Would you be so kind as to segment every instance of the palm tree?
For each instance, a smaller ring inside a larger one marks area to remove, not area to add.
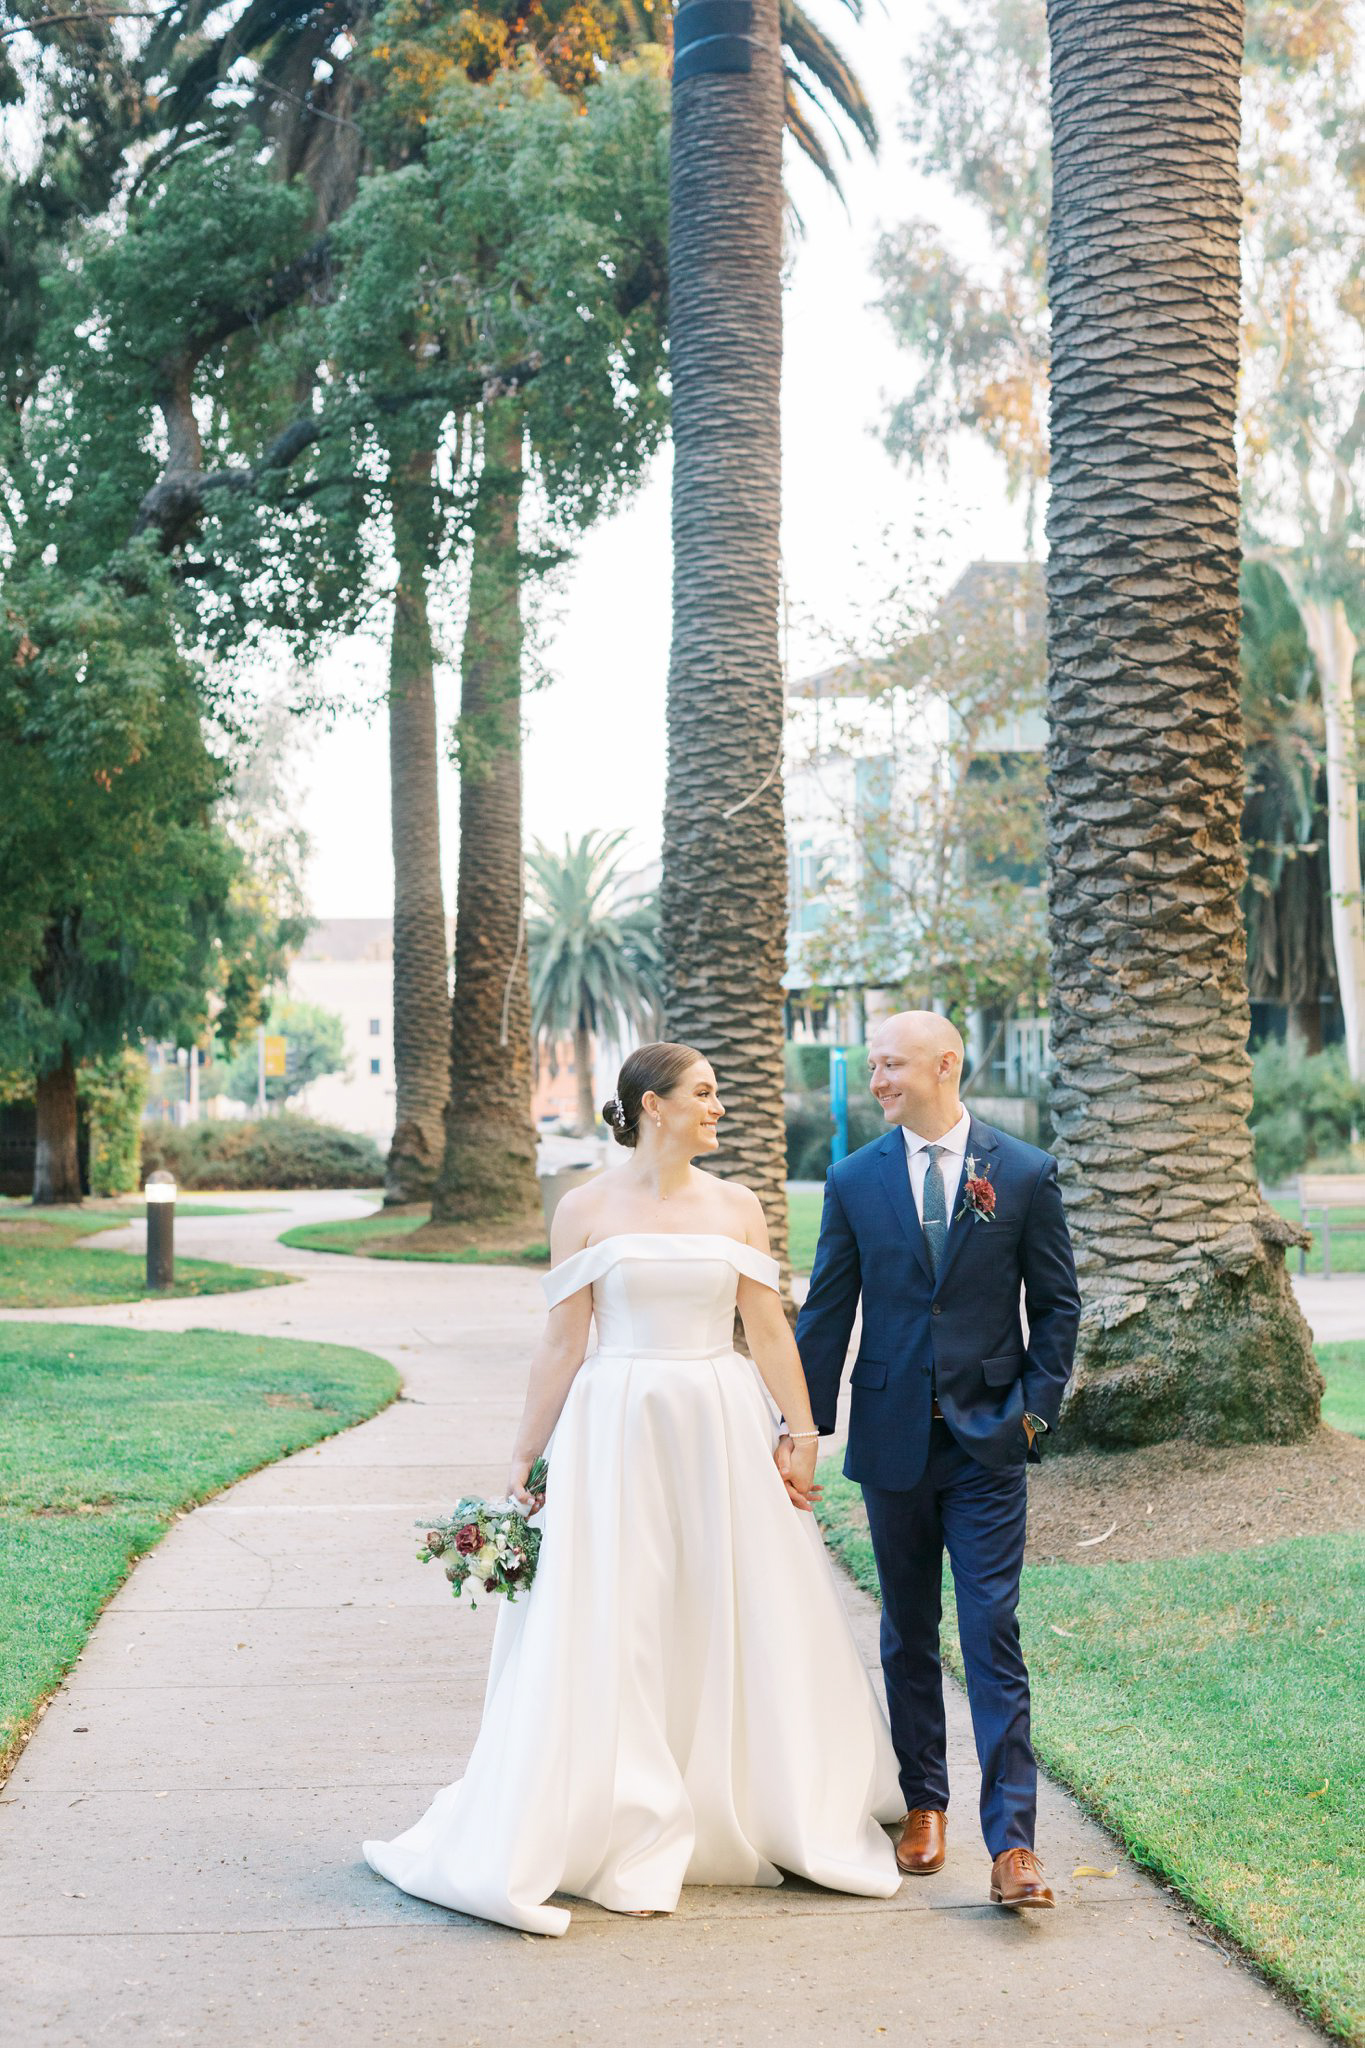
[[[534,1128],[531,1121],[532,1065],[531,1002],[524,912],[525,882],[522,842],[521,668],[522,638],[519,518],[524,477],[522,412],[516,398],[501,398],[483,407],[481,464],[472,516],[473,548],[463,649],[459,752],[461,779],[454,988],[444,1154],[433,1198],[434,1222],[526,1222],[529,1226],[540,1213]]]
[[[394,456],[390,487],[393,540],[398,571],[390,645],[389,737],[394,895],[393,974],[393,1052],[396,1093],[395,1127],[386,1164],[385,1204],[411,1203],[431,1196],[444,1143],[444,1114],[449,1088],[449,963],[442,882],[438,790],[438,738],[434,683],[434,658],[428,606],[427,571],[433,548],[432,451],[421,449],[406,457]]]
[[[1054,1114],[1087,1314],[1067,1439],[1121,1446],[1183,1436],[1212,1441],[1295,1439],[1315,1427],[1321,1383],[1283,1261],[1288,1230],[1259,1197],[1247,1117],[1251,1099],[1242,889],[1243,754],[1238,665],[1238,487],[1234,432],[1238,358],[1240,9],[1224,0],[1050,0],[1055,193],[1050,240],[1052,481],[1049,515],[1050,872]]]
[[[560,854],[537,842],[529,858],[533,912],[529,927],[532,980],[532,1024],[538,1044],[572,1033],[578,1096],[578,1131],[585,1136],[595,1130],[597,1111],[593,1086],[594,1041],[603,1034],[633,1031],[643,1037],[655,1032],[660,1005],[656,911],[650,903],[623,904],[619,857],[626,833],[591,832],[574,842],[567,838]]]
[[[714,1063],[729,1112],[719,1171],[752,1185],[763,1202],[775,1254],[786,1263],[783,1013],[787,894],[781,770],[783,684],[778,637],[779,553],[783,75],[778,0],[753,0],[728,11],[748,24],[746,36],[711,37],[706,0],[683,0],[676,13],[670,201],[670,358],[673,387],[673,632],[668,691],[669,759],[663,834],[661,925],[667,1029],[671,1038],[696,1044]]]

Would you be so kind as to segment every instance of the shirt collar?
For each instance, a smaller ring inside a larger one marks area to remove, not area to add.
[[[970,1114],[964,1106],[958,1121],[946,1134],[934,1141],[924,1138],[908,1127],[902,1127],[905,1144],[908,1156],[926,1148],[932,1143],[936,1143],[945,1151],[960,1157],[965,1155],[970,1133]]]

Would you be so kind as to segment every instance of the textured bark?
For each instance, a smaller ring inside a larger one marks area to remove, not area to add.
[[[457,896],[451,1067],[444,1156],[433,1202],[434,1221],[479,1223],[524,1218],[532,1225],[540,1215],[534,1131],[531,1118],[532,1048],[529,970],[525,938],[520,699],[522,637],[518,521],[523,477],[521,413],[515,399],[485,406],[483,460],[475,509],[469,600],[462,657],[460,851]]]
[[[1358,643],[1340,599],[1300,599],[1299,608],[1318,673],[1324,719],[1327,797],[1327,847],[1333,943],[1345,1029],[1346,1050],[1351,1073],[1358,1081],[1365,1073],[1365,908],[1362,903],[1356,728],[1353,677]]]
[[[783,683],[778,642],[783,88],[777,0],[753,0],[751,70],[675,78],[672,108],[670,215],[670,354],[673,441],[673,629],[668,698],[668,770],[660,905],[667,1034],[698,1047],[714,1064],[727,1110],[717,1171],[750,1185],[763,1201],[774,1252],[785,1264],[787,1239],[782,1051],[787,888],[781,773]],[[679,40],[689,0],[677,13]]]
[[[393,1053],[396,1090],[395,1128],[386,1167],[385,1200],[390,1205],[427,1199],[432,1193],[444,1143],[444,1114],[449,1091],[450,992],[441,863],[434,665],[425,574],[432,538],[431,455],[424,450],[403,465],[392,481],[393,535],[398,572],[391,640],[389,712],[392,836],[394,868]]]
[[[70,1047],[64,1045],[59,1065],[38,1077],[36,1087],[36,1141],[33,1201],[35,1205],[78,1203],[82,1200],[78,1155],[78,1115],[76,1073]]]
[[[1050,0],[1054,150],[1050,283],[1052,314],[1052,483],[1049,516],[1050,908],[1053,973],[1054,1121],[1087,1313],[1065,1440],[1121,1445],[1187,1434],[1206,1440],[1293,1439],[1315,1426],[1321,1383],[1283,1264],[1289,1230],[1260,1200],[1247,1121],[1251,1101],[1240,834],[1243,764],[1239,694],[1238,496],[1234,435],[1238,358],[1240,9],[1224,0]]]

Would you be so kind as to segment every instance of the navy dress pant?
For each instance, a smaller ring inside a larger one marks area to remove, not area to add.
[[[905,1490],[862,1488],[883,1595],[881,1645],[891,1729],[907,1809],[949,1807],[945,1717],[939,1649],[943,1550],[947,1549],[953,1575],[961,1645],[981,1779],[981,1826],[992,1859],[1009,1848],[1034,1846],[1037,1769],[1031,1746],[1029,1684],[1019,1640],[1017,1606],[1026,1528],[1026,1466],[991,1471],[962,1450],[943,1421],[934,1420],[926,1470],[915,1486]]]

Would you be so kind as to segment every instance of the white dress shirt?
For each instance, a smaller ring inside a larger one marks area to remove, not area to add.
[[[964,1107],[957,1123],[938,1140],[927,1140],[906,1126],[902,1126],[912,1195],[921,1224],[923,1219],[925,1181],[929,1166],[927,1147],[934,1142],[944,1151],[938,1165],[944,1181],[947,1222],[952,1223],[958,1190],[961,1182],[970,1129],[970,1114]]]

